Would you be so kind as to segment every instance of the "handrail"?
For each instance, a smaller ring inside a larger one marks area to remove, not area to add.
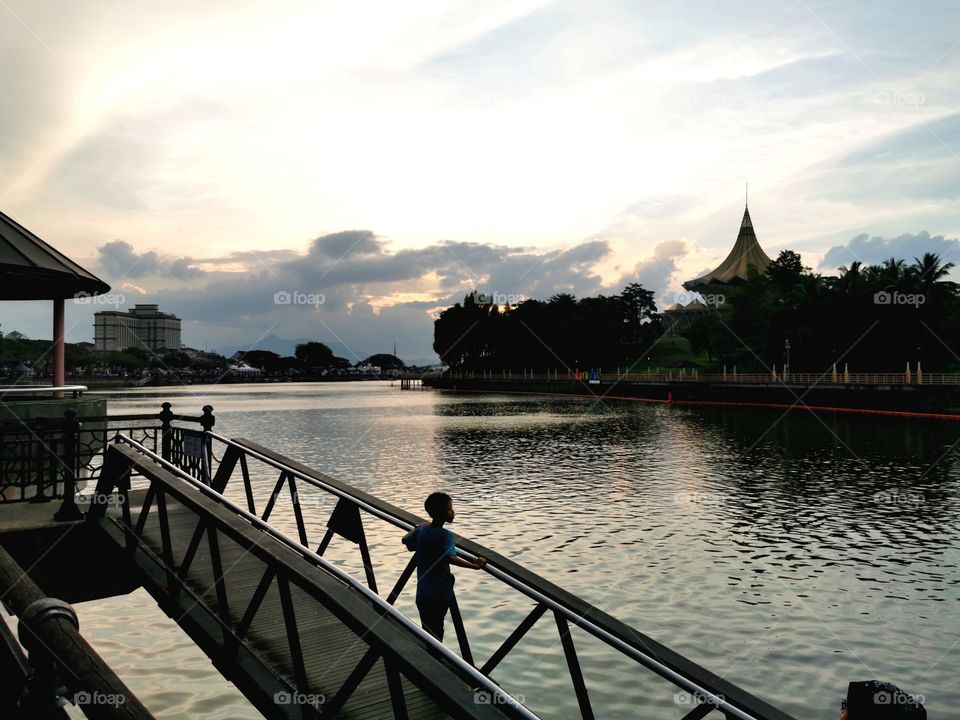
[[[834,385],[896,385],[911,386],[934,385],[960,385],[960,373],[950,373],[918,371],[906,372],[844,372],[841,368],[835,371],[831,369],[820,372],[784,372],[782,367],[777,366],[765,372],[735,372],[730,368],[726,374],[719,372],[704,372],[687,368],[659,368],[656,372],[645,370],[626,372],[622,370],[599,372],[590,382],[614,383],[667,384],[679,383],[772,385],[795,384]],[[562,372],[558,371],[536,372],[528,370],[482,370],[478,371],[460,370],[424,378],[429,382],[439,379],[452,381],[461,380],[497,383],[550,382],[589,382],[584,373]]]
[[[569,621],[681,688],[696,694],[706,702],[742,720],[756,720],[756,716],[748,713],[733,705],[723,696],[706,688],[669,667],[658,659],[625,642],[614,634],[558,600],[543,593],[528,584],[491,564],[489,560],[484,569],[501,581],[540,603],[561,614]],[[210,431],[208,436],[236,449],[248,454],[282,472],[290,473],[297,478],[338,497],[347,500],[375,516],[405,530],[410,530],[417,524],[408,517],[372,505],[356,495],[259,452],[251,447]],[[464,550],[463,554],[469,558],[475,558],[477,554],[486,556],[486,549],[475,543],[470,542],[479,552]],[[462,542],[457,542],[459,555]]]
[[[361,593],[463,672],[493,695],[497,704],[507,705],[519,715],[530,720],[541,719],[489,678],[469,664],[383,599],[352,576],[251,513],[237,505],[227,498],[125,435],[117,434],[117,441],[130,445],[207,496],[234,512],[260,530],[266,533],[303,557]]]
[[[0,586],[4,599],[18,618],[20,642],[28,649],[30,663],[34,669],[35,682],[52,684],[53,674],[74,694],[74,699],[88,717],[106,720],[152,720],[153,716],[81,634],[75,611],[71,606],[60,600],[48,598],[4,548],[0,545]],[[55,698],[35,697],[32,710],[41,711],[49,710],[44,705]],[[83,703],[84,698],[92,697],[112,700],[107,702]]]
[[[60,386],[38,385],[18,385],[0,385],[0,398],[9,395],[31,395],[51,393],[63,393],[68,392],[73,393],[75,397],[88,390],[88,387],[84,385],[66,385]]]

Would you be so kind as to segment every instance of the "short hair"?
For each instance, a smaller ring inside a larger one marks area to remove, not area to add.
[[[441,492],[434,492],[427,497],[424,503],[424,507],[426,511],[431,518],[436,518],[442,516],[447,503],[452,501],[451,495]]]

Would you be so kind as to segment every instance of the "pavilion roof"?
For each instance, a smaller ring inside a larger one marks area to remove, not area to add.
[[[714,284],[728,284],[732,282],[743,281],[747,279],[750,267],[754,267],[762,273],[772,261],[766,254],[760,246],[753,227],[748,208],[745,209],[739,233],[733,248],[723,262],[713,271],[693,280],[683,283],[683,287],[688,290],[692,290]]]
[[[110,291],[110,286],[60,252],[5,214],[0,211],[0,300],[28,300],[70,298],[82,293],[89,295],[100,294]]]

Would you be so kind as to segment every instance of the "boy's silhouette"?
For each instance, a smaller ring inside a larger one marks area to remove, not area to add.
[[[473,569],[482,569],[487,561],[479,556],[474,563],[458,557],[453,534],[442,526],[446,523],[453,522],[455,516],[451,497],[444,493],[434,492],[425,500],[424,507],[431,519],[431,523],[419,525],[403,537],[402,541],[409,550],[416,553],[417,579],[416,601],[423,628],[439,640],[443,639],[445,617],[452,600],[455,579],[450,569],[450,564]]]

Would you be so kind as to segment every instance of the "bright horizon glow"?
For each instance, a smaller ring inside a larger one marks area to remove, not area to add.
[[[391,253],[429,248],[444,240],[560,252],[595,240],[611,249],[590,266],[604,288],[636,273],[663,299],[724,258],[736,237],[746,181],[759,241],[770,256],[790,247],[816,268],[831,247],[848,244],[859,233],[888,238],[925,231],[951,239],[960,235],[956,206],[960,165],[960,94],[955,83],[960,57],[952,32],[960,11],[930,3],[921,10],[820,4],[692,5],[681,10],[614,2],[577,6],[551,2],[425,2],[409,6],[292,2],[278,9],[253,3],[209,3],[189,14],[149,3],[103,0],[94,9],[18,0],[0,6],[5,32],[0,68],[7,89],[2,110],[6,136],[0,139],[0,208],[91,270],[102,272],[99,248],[114,240],[172,259],[191,256],[203,270],[270,273],[262,263],[233,256],[247,251],[305,253],[315,237],[347,230],[371,230]],[[399,286],[353,281],[350,306],[410,307],[463,292],[426,266],[423,277]],[[118,287],[131,280],[147,294],[170,294],[201,282],[187,277],[127,277],[121,272],[104,279]],[[489,268],[469,268],[474,278],[491,276]]]

